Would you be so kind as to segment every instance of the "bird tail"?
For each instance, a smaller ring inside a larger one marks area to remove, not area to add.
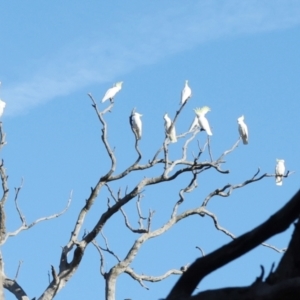
[[[277,176],[275,177],[276,183],[277,186],[282,186],[283,182],[283,180],[282,176]]]

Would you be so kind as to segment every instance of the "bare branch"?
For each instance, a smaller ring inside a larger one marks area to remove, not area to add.
[[[138,222],[140,226],[140,229],[143,229],[143,222],[141,221],[148,219],[144,217],[143,217],[141,212],[140,203],[140,202],[143,197],[141,193],[140,195],[139,193],[138,198],[136,202],[137,210],[139,218],[139,221]]]
[[[5,141],[6,135],[3,131],[2,124],[2,123],[0,120],[0,151],[6,144],[6,139]]]
[[[180,299],[184,299],[189,297],[203,278],[211,272],[246,253],[274,235],[287,229],[291,223],[295,221],[299,216],[300,212],[300,190],[285,206],[272,216],[265,222],[251,231],[243,235],[226,245],[204,257],[197,259],[182,276],[176,284],[168,296],[166,300]]]
[[[114,256],[118,261],[119,262],[121,261],[119,257],[109,248],[108,241],[103,232],[102,230],[101,233],[101,234],[105,242],[106,248],[100,247],[101,249],[102,250],[107,252]]]
[[[273,249],[274,250],[279,253],[283,253],[286,252],[287,248],[284,248],[280,249],[272,245],[266,243],[262,243],[261,245],[266,247],[269,248]]]
[[[178,159],[172,162],[169,167],[167,165],[167,169],[165,171],[164,176],[166,176],[173,170],[175,166],[186,161],[187,153],[187,148],[190,143],[195,137],[198,132],[196,130],[191,137],[185,141],[184,145],[182,149],[182,155],[181,159]]]
[[[139,274],[135,273],[133,269],[129,267],[128,266],[124,272],[131,276],[134,280],[137,280],[144,288],[149,289],[143,283],[143,281],[154,282],[158,282],[163,280],[168,277],[172,275],[180,275],[184,273],[184,270],[171,269],[164,274],[159,276],[152,276],[141,274]]]
[[[0,166],[0,173],[2,185],[3,195],[0,201],[1,201],[1,205],[5,206],[4,205],[8,197],[8,195],[9,191],[7,182],[8,178],[7,174],[6,176],[6,171],[4,167],[4,162],[2,158]],[[0,123],[1,124],[1,121]],[[1,129],[1,126],[0,127]]]
[[[115,171],[116,165],[116,159],[114,154],[107,140],[107,125],[103,117],[103,115],[110,111],[113,107],[113,103],[110,104],[104,111],[100,112],[97,107],[97,105],[93,97],[89,92],[88,95],[92,101],[93,102],[92,106],[93,106],[101,123],[103,127],[102,129],[102,133],[101,137],[111,161],[111,167],[107,174],[103,177],[105,178],[109,178],[110,175]]]
[[[208,150],[211,162],[213,162],[213,158],[210,144],[210,137],[211,136],[207,135],[207,140]]]
[[[259,174],[260,170],[259,168],[257,172],[252,177],[252,178],[247,180],[242,183],[236,185],[230,184],[228,184],[224,186],[221,188],[219,188],[210,193],[204,200],[202,204],[203,207],[207,206],[208,202],[212,197],[217,196],[226,197],[230,196],[234,189],[236,189],[244,187],[245,185],[253,183],[259,181],[265,177],[274,177],[275,175],[268,174],[266,173],[257,178],[256,176]]]
[[[149,214],[147,221],[148,220],[147,228],[147,232],[150,232],[151,223],[153,215],[154,215],[155,211],[151,211],[150,209]]]
[[[195,247],[201,252],[203,258],[205,255],[205,254],[202,248],[198,246]]]
[[[8,197],[9,191],[7,182],[8,176],[6,175],[6,171],[4,167],[4,162],[2,158],[0,166],[0,173],[2,185],[3,194],[1,199],[0,202],[0,245],[6,235],[6,216],[4,208],[6,201]],[[1,138],[3,138],[2,131],[2,124],[0,121],[0,128]],[[0,142],[1,144],[1,139]]]
[[[132,231],[132,232],[137,233],[144,233],[148,231],[141,227],[138,229],[134,229],[130,224],[127,216],[123,208],[121,207],[120,206],[120,210],[124,218],[126,227]],[[108,189],[112,197],[117,204],[118,200],[114,195],[112,190],[107,183],[106,186]],[[119,192],[118,198],[120,198],[120,189]],[[138,197],[138,199],[140,195],[139,193]]]
[[[231,233],[227,230],[219,225],[217,218],[214,214],[210,212],[205,209],[204,211],[203,209],[203,214],[205,214],[209,216],[213,219],[216,229],[224,233],[228,236],[233,239],[236,239],[235,235]],[[286,249],[279,249],[276,247],[272,245],[266,243],[262,243],[261,245],[269,248],[274,250],[279,253],[281,253],[285,252]]]
[[[3,287],[13,294],[18,300],[29,300],[29,298],[25,292],[22,288],[15,280],[10,280],[12,279],[5,278],[4,280]]]
[[[138,154],[138,157],[136,161],[133,165],[134,165],[138,164],[142,157],[142,155],[138,146],[139,140],[138,141],[136,134],[135,136],[135,149]]]
[[[220,226],[217,220],[217,218],[214,214],[210,212],[205,209],[202,212],[207,215],[213,219],[214,223],[214,224],[217,229],[218,230],[224,233],[233,239],[237,238],[234,235],[224,228]]]
[[[1,244],[4,244],[7,239],[8,238],[14,236],[15,236],[21,232],[22,231],[27,230],[39,223],[45,221],[53,219],[58,217],[65,213],[68,209],[71,203],[72,191],[68,200],[67,206],[60,212],[56,214],[51,215],[47,217],[44,217],[40,218],[28,225],[27,226],[25,218],[22,214],[19,208],[18,209],[17,200],[18,194],[16,194],[15,200],[17,209],[19,213],[20,219],[21,217],[22,224],[16,231],[12,232],[8,232],[5,237]]]
[[[55,270],[54,266],[52,264],[51,267],[51,273],[54,281],[55,281],[58,285],[59,279]]]
[[[15,200],[15,206],[20,218],[20,219],[22,223],[23,224],[27,223],[26,222],[25,218],[20,209],[18,205],[18,197],[19,193],[23,186],[23,177],[21,180],[21,183],[19,187],[17,188],[15,188],[15,197],[14,202]]]
[[[233,145],[231,149],[224,151],[221,155],[217,160],[217,161],[221,161],[224,157],[234,151],[238,146],[240,141],[241,141],[241,137],[239,137],[239,138],[235,144]]]
[[[95,247],[99,253],[100,255],[100,271],[101,275],[105,278],[106,272],[105,273],[105,268],[104,263],[105,265],[104,256],[101,248],[95,239],[94,241],[93,239],[92,243]]]
[[[19,262],[16,274],[14,280],[16,281],[17,280],[20,269],[23,262],[24,261],[19,261]]]

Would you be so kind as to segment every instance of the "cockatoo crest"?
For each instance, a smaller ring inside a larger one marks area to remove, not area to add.
[[[243,115],[237,119],[238,124],[239,123],[244,121],[244,115]]]
[[[107,90],[102,100],[102,103],[109,99],[112,103],[114,96],[115,98],[115,96],[122,88],[122,83],[124,82],[120,81],[122,82],[118,82],[113,85],[113,87]]]
[[[117,87],[120,87],[121,90],[123,82],[124,81],[122,81],[115,83],[116,88]]]
[[[200,129],[202,129],[206,131],[207,135],[211,136],[212,134],[209,123],[205,116],[205,114],[212,110],[207,106],[205,106],[201,108],[195,108],[194,110],[197,116],[199,124]]]
[[[194,109],[195,113],[199,116],[200,115],[204,115],[208,112],[212,110],[207,106],[205,106],[201,108],[196,108]]]

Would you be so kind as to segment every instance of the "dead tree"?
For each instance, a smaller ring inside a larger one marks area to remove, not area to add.
[[[275,177],[275,174],[265,173],[260,176],[260,169],[250,178],[238,184],[227,184],[209,193],[205,198],[200,206],[178,213],[178,209],[185,199],[185,194],[193,191],[197,186],[197,179],[199,175],[208,170],[213,170],[220,174],[228,174],[229,170],[223,168],[225,162],[224,157],[235,150],[239,143],[240,137],[229,150],[224,151],[217,159],[213,159],[209,138],[202,148],[198,143],[198,150],[191,160],[188,155],[188,147],[200,131],[196,129],[177,136],[178,139],[184,139],[181,155],[176,159],[171,159],[169,153],[169,145],[168,132],[161,146],[153,156],[145,163],[141,163],[142,154],[139,148],[139,141],[135,134],[135,143],[136,159],[120,172],[116,172],[117,157],[107,138],[108,126],[105,120],[105,114],[113,110],[114,102],[112,101],[106,109],[100,112],[93,97],[89,94],[93,106],[101,126],[101,139],[110,162],[110,166],[106,173],[98,178],[97,182],[91,189],[90,193],[78,214],[69,239],[62,248],[61,254],[57,267],[51,266],[52,279],[42,294],[36,299],[43,300],[52,300],[72,277],[79,267],[87,247],[91,244],[95,245],[100,255],[100,271],[106,282],[106,299],[111,300],[115,299],[115,287],[117,278],[121,273],[126,273],[145,287],[144,281],[157,282],[173,274],[178,275],[187,274],[194,268],[186,266],[176,269],[168,270],[161,276],[138,274],[130,267],[143,242],[161,235],[170,229],[179,222],[193,215],[206,216],[212,219],[216,229],[235,239],[234,235],[219,224],[215,214],[207,208],[208,202],[214,197],[228,197],[235,190],[269,177]],[[151,223],[155,212],[149,211],[148,216],[144,218],[140,205],[142,194],[146,187],[173,181],[180,179],[186,173],[189,177],[189,184],[178,189],[178,197],[170,213],[171,217],[161,226],[155,230],[151,230]],[[125,257],[121,259],[108,245],[108,239],[104,236],[103,229],[105,225],[115,213],[122,213],[125,225],[132,233],[139,235]],[[13,232],[7,232],[5,226],[5,212],[4,207],[9,192],[6,173],[3,160],[0,166],[0,172],[2,183],[3,194],[0,206],[0,222],[1,246],[5,243],[7,239],[44,221],[58,217],[67,210],[71,202],[72,193],[66,207],[61,213],[41,218],[28,224],[18,204],[18,199],[22,184],[15,190],[15,206],[21,222],[21,226]],[[84,223],[86,216],[93,206],[96,200],[101,198],[98,194],[106,189],[110,196],[107,202],[107,209],[99,214],[98,219],[90,229],[86,229]],[[3,287],[13,293],[17,299],[25,300],[29,299],[24,287],[19,284],[16,278],[12,279],[5,276],[4,265],[1,257],[0,263]],[[134,172],[140,173],[140,180],[130,189],[126,189],[123,194],[120,187],[116,193],[110,184],[118,182]],[[125,211],[126,204],[136,200],[139,227],[135,228],[130,225],[129,219]],[[104,251],[116,257],[117,263],[107,272],[104,267]],[[187,102],[184,102],[176,113],[171,125],[174,126]],[[152,169],[156,170],[156,176],[144,176],[143,172]],[[2,131],[2,123],[1,130],[0,146],[5,145],[5,136]],[[96,239],[101,233],[105,246],[100,246]],[[208,159],[202,159],[203,151],[208,151]],[[288,172],[283,176],[287,177],[292,173]],[[86,234],[80,236],[84,229]],[[170,297],[174,297],[171,292]]]

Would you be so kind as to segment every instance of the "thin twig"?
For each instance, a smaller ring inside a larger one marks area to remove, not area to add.
[[[16,274],[14,280],[16,281],[18,277],[21,266],[23,262],[23,261],[20,260],[18,266]]]
[[[198,246],[195,247],[201,252],[203,258],[205,255],[205,254],[202,248]]]

